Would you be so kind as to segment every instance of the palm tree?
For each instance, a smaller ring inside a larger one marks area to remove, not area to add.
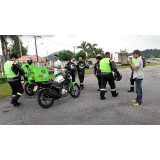
[[[90,43],[87,43],[87,47],[89,48],[87,48],[89,52],[89,56],[94,57],[95,55],[96,48],[94,48],[98,45],[96,44],[91,45]]]
[[[106,57],[104,56],[104,52],[102,48],[99,48],[95,50],[95,54],[98,55],[98,54],[101,55],[102,58]]]
[[[87,53],[88,56],[88,53],[87,44],[84,40],[81,45],[76,48],[83,49],[80,51],[85,51],[83,52]]]
[[[12,41],[15,46],[18,46],[19,44],[20,36],[18,35],[0,35],[1,43],[2,52],[3,56],[3,62],[6,62],[7,61],[8,51],[7,46],[8,42],[7,41],[8,39]]]

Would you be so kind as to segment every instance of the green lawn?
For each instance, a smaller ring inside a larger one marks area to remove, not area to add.
[[[11,89],[8,83],[3,83],[5,84],[0,84],[0,98],[1,98],[11,95],[12,93]],[[153,66],[160,65],[160,64],[154,63],[147,63],[146,66]],[[87,73],[93,73],[94,71],[94,69],[88,69],[84,72]],[[121,66],[119,67],[116,68],[118,69],[131,68],[129,67],[131,66]],[[54,75],[50,75],[50,78],[54,80],[55,78],[55,76]],[[0,76],[1,78],[1,74]]]

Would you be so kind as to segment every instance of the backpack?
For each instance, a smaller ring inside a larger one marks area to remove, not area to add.
[[[146,62],[144,57],[141,57],[143,62],[143,69],[146,65]]]

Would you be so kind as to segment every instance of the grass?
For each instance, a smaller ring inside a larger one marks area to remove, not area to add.
[[[7,96],[12,95],[12,91],[10,85],[7,83],[3,83],[5,84],[0,84],[0,98],[6,97]]]
[[[7,83],[3,83],[5,84],[0,84],[0,98],[1,98],[12,95],[12,91],[10,85]],[[55,78],[55,76],[54,75],[50,75],[50,78],[54,80]],[[24,85],[23,86],[24,88]]]
[[[12,91],[8,83],[3,83],[5,84],[0,84],[0,98],[2,98],[8,96],[12,94]],[[160,65],[160,64],[154,63],[147,63],[146,66],[155,66]],[[86,75],[88,73],[93,73],[94,71],[94,69],[89,69],[85,70]],[[129,67],[131,66],[121,66],[119,67],[116,68],[118,69],[131,68]],[[50,78],[54,80],[55,78],[55,76],[54,75],[50,75]],[[0,76],[1,78],[1,73]]]

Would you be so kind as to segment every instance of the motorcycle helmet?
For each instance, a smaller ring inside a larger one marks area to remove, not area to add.
[[[32,58],[29,57],[27,60],[27,63],[31,65],[33,61]]]
[[[120,73],[119,76],[116,72],[114,75],[114,80],[119,81],[122,79],[122,75]]]

